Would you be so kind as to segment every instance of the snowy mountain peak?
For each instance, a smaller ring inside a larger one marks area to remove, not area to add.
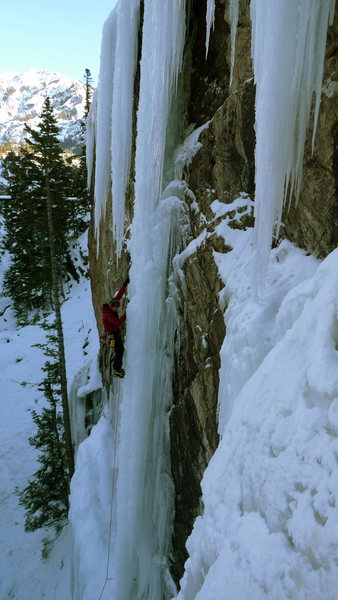
[[[25,122],[34,128],[38,125],[40,116],[45,98],[49,96],[60,127],[60,138],[65,148],[75,149],[80,141],[80,119],[84,116],[85,94],[85,85],[81,81],[68,78],[59,73],[35,69],[31,69],[23,74],[13,71],[0,73],[0,144],[8,146],[20,144],[25,137],[24,130]]]

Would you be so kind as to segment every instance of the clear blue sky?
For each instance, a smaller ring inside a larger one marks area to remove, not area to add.
[[[89,68],[96,86],[98,77],[102,29],[104,22],[118,0],[5,0],[1,10],[0,55],[0,72],[7,71],[16,71],[23,72],[31,68],[43,69],[59,72],[69,77],[82,80],[85,68]]]

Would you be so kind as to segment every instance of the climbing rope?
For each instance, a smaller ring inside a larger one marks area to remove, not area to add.
[[[113,467],[112,480],[111,497],[110,518],[109,527],[108,546],[107,550],[106,573],[105,580],[100,594],[97,600],[101,600],[106,586],[108,581],[112,581],[113,578],[109,576],[110,555],[111,543],[112,531],[113,513],[114,495],[116,479],[116,468],[117,458],[118,438],[119,422],[120,414],[120,382],[118,382],[118,393],[116,396],[117,400],[115,403],[115,409],[114,446],[114,454]]]

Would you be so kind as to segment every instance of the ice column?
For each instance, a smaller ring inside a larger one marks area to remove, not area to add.
[[[116,245],[117,256],[121,253],[125,216],[125,191],[129,175],[132,138],[133,94],[134,78],[136,65],[140,0],[126,0],[118,3],[104,24],[102,36],[100,71],[96,102],[96,109],[90,116],[87,128],[89,138],[88,153],[88,163],[93,160],[92,146],[93,132],[95,131],[96,143],[95,172],[95,226],[98,250],[99,248],[99,226],[100,220],[105,214],[106,203],[111,185],[113,225],[113,232]]]
[[[127,182],[129,177],[132,137],[133,97],[134,78],[137,58],[139,14],[139,0],[125,0],[117,5],[117,25],[113,90],[111,156],[112,188],[112,196],[113,200],[112,209],[114,234],[117,256],[121,254],[125,215],[125,194]]]
[[[255,213],[255,280],[258,291],[262,290],[267,264],[273,230],[279,230],[283,205],[287,194],[299,193],[305,136],[310,114],[312,95],[316,91],[316,100],[313,137],[315,132],[320,101],[322,76],[328,24],[333,20],[335,0],[251,0],[252,38],[252,51],[256,89],[256,190]]]
[[[103,27],[101,48],[100,69],[97,96],[96,150],[95,169],[95,187],[94,191],[95,211],[95,226],[97,241],[97,247],[99,250],[99,228],[100,220],[105,214],[106,201],[109,195],[110,177],[111,119],[111,112],[113,93],[113,76],[116,30],[117,13],[115,8],[106,21]]]
[[[154,600],[171,597],[174,592],[167,564],[173,493],[170,472],[168,437],[168,423],[171,393],[173,330],[176,322],[172,311],[173,304],[168,298],[168,276],[171,266],[170,254],[173,244],[173,233],[179,229],[177,222],[183,204],[177,197],[161,199],[163,166],[167,126],[172,96],[175,92],[181,63],[185,28],[185,0],[145,0],[143,30],[139,104],[137,122],[135,193],[135,211],[129,248],[132,260],[129,291],[130,297],[127,314],[126,358],[126,376],[123,382],[123,399],[121,407],[120,443],[118,456],[119,472],[117,486],[117,526],[114,562],[116,567],[114,598],[128,600]]]

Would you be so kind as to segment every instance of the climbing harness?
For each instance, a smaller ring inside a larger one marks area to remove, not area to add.
[[[100,342],[101,340],[103,344],[107,341],[108,341],[109,347],[114,348],[115,346],[115,339],[114,335],[110,332],[104,332],[104,334],[100,336]]]

